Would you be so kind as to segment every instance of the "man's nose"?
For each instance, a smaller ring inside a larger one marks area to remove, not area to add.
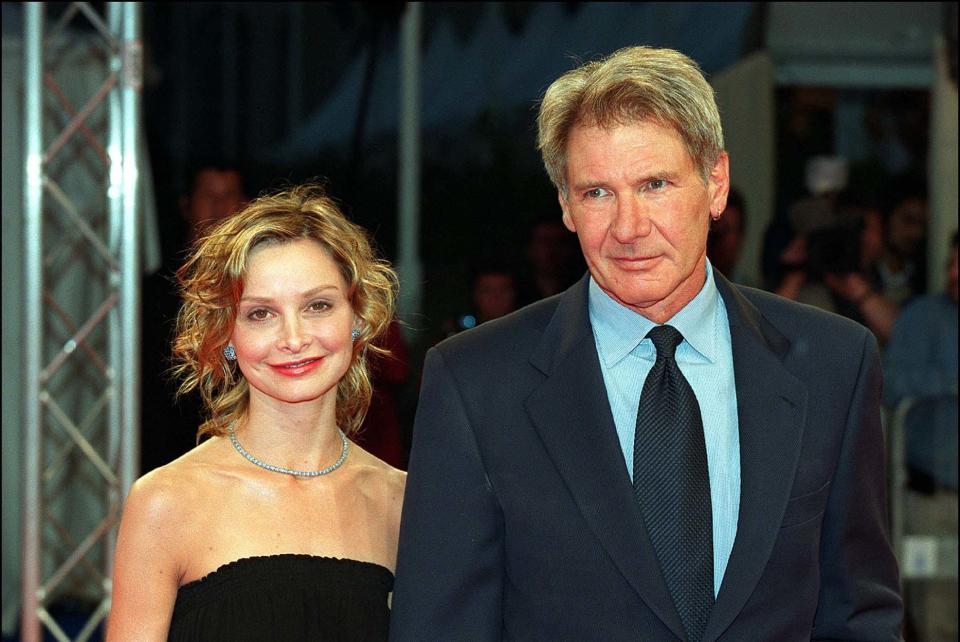
[[[647,236],[651,230],[651,224],[649,208],[637,195],[629,195],[624,198],[618,199],[616,215],[612,227],[612,235],[619,243],[628,244],[641,237]]]

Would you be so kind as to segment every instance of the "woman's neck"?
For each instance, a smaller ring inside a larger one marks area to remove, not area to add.
[[[342,449],[342,442],[337,428],[334,408],[289,404],[279,407],[272,404],[257,404],[252,401],[245,417],[238,421],[235,428],[236,436],[246,450],[259,459],[276,466],[298,470],[312,470],[324,468],[337,459]]]

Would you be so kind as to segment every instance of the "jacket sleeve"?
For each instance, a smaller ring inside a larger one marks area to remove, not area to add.
[[[427,353],[413,436],[413,441],[401,523],[395,588],[392,603],[390,640],[394,642],[420,640],[500,640],[502,626],[501,601],[503,574],[503,521],[501,511],[484,468],[475,434],[456,382],[437,347]]]
[[[856,640],[871,641],[900,640],[903,613],[897,565],[888,536],[886,458],[880,415],[881,369],[876,340],[866,331],[861,353],[861,365],[850,402],[840,454],[824,518],[820,550],[821,591],[812,640]]]

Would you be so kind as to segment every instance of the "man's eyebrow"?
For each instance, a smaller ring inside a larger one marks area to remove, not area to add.
[[[670,181],[677,181],[681,175],[680,172],[668,170],[657,170],[644,173],[637,181],[640,185],[656,179],[662,179]],[[604,187],[608,182],[604,180],[587,178],[572,184],[570,189],[574,191],[581,191],[596,187]]]

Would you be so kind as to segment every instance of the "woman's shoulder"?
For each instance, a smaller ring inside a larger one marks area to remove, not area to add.
[[[352,457],[355,453],[355,465],[365,468],[370,474],[387,478],[402,483],[406,478],[406,472],[397,468],[382,460],[359,445],[355,442],[351,441],[350,446]]]
[[[394,467],[378,458],[354,443],[351,443],[351,449],[356,452],[354,466],[357,472],[358,482],[369,492],[373,492],[389,503],[401,503],[406,481],[407,473]]]
[[[216,449],[217,444],[208,440],[175,460],[150,471],[141,477],[132,485],[126,501],[127,510],[141,510],[145,518],[167,518],[173,515],[180,515],[195,508],[203,497],[222,475],[218,474],[218,467],[210,451]]]
[[[193,567],[197,566],[197,552],[206,549],[200,540],[209,533],[209,515],[216,515],[217,474],[211,471],[210,446],[201,445],[173,462],[150,471],[133,483],[125,499],[117,543],[115,586],[118,603],[125,605],[126,618],[132,620],[144,616],[140,611],[152,613],[151,617],[164,620],[156,626],[166,626],[178,586]],[[157,608],[163,610],[163,614],[150,611]]]
[[[391,543],[392,551],[388,557],[395,561],[396,551],[396,543],[398,535],[407,473],[394,467],[354,444],[356,452],[356,459],[353,465],[356,475],[352,481],[359,492],[365,499],[369,507],[382,521],[387,539]],[[394,569],[392,563],[385,566]]]

